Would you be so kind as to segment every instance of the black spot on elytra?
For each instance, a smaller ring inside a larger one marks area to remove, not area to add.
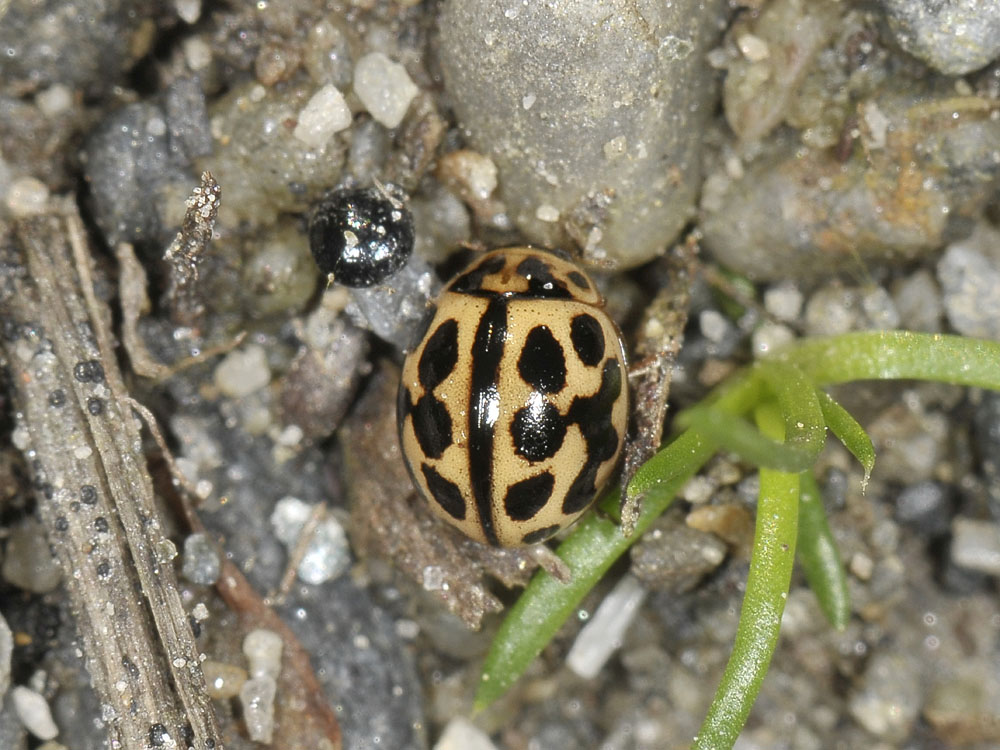
[[[503,269],[506,264],[506,259],[502,254],[487,258],[459,276],[449,285],[449,290],[458,293],[474,293],[481,290],[483,280],[489,275],[497,273]]]
[[[445,405],[431,394],[427,392],[410,411],[412,417],[414,433],[423,453],[432,458],[440,458],[446,448],[452,444],[452,425],[449,413]]]
[[[605,350],[605,340],[603,328],[598,320],[589,314],[583,313],[574,317],[571,323],[570,337],[577,355],[584,364],[589,367],[596,366],[604,356]]]
[[[567,430],[567,419],[562,416],[554,405],[542,399],[538,399],[515,413],[511,426],[511,431],[515,452],[532,462],[538,462],[554,456],[561,447]]]
[[[564,282],[553,275],[551,265],[542,258],[537,256],[529,256],[520,262],[517,267],[517,273],[528,281],[528,295],[533,297],[548,298],[568,298],[572,296]]]
[[[575,285],[581,289],[589,291],[590,289],[590,285],[585,275],[578,271],[574,270],[567,274],[568,279]]]
[[[534,517],[547,503],[551,496],[554,485],[554,476],[548,472],[544,472],[509,486],[505,495],[504,502],[505,511],[508,517],[516,521],[527,521]]]
[[[562,512],[569,515],[582,511],[592,500],[596,492],[596,476],[600,465],[614,456],[618,448],[619,436],[611,421],[613,408],[622,391],[622,375],[620,363],[615,359],[608,358],[604,364],[600,389],[593,396],[575,398],[567,415],[568,421],[578,424],[585,442],[587,457],[582,468],[573,482],[563,501]]]
[[[418,376],[421,384],[429,392],[443,382],[453,370],[457,362],[458,356],[458,322],[454,319],[448,319],[439,325],[432,335],[428,339],[420,357],[418,364]]]
[[[522,544],[535,544],[543,541],[549,538],[559,531],[561,526],[557,524],[534,530],[522,536]]]
[[[566,385],[566,364],[563,349],[546,325],[540,325],[532,329],[527,335],[518,360],[518,367],[521,377],[537,391],[544,393],[559,393]]]
[[[421,470],[432,496],[444,511],[457,520],[461,521],[465,519],[466,513],[466,504],[461,492],[457,485],[439,474],[434,468],[424,462],[421,466]]]

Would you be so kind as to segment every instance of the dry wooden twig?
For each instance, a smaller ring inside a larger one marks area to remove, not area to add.
[[[637,353],[642,359],[629,375],[635,406],[633,410],[633,427],[626,445],[621,488],[621,522],[623,534],[632,535],[641,507],[641,497],[628,493],[626,488],[636,470],[660,448],[673,367],[682,344],[690,300],[690,291],[698,248],[697,238],[692,235],[683,243],[672,249],[665,261],[668,266],[668,282],[658,293],[647,309],[636,348]]]
[[[94,295],[90,256],[82,224],[73,208],[64,214],[35,217],[22,222],[0,245],[0,314],[6,335],[0,343],[10,373],[17,418],[15,440],[28,459],[35,482],[39,512],[59,562],[94,686],[106,713],[110,746],[131,749],[171,745],[212,750],[223,746],[200,666],[200,655],[181,601],[173,570],[174,547],[164,535],[135,417],[111,346],[110,309]]]

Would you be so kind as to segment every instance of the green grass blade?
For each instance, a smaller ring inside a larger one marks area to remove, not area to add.
[[[825,446],[826,434],[826,423],[814,383],[807,378],[799,367],[786,362],[764,360],[758,364],[761,375],[777,398],[784,424],[784,444],[802,455],[803,464],[799,471],[809,470]],[[763,464],[774,468],[789,470],[785,467]]]
[[[713,407],[695,406],[686,413],[688,424],[694,429],[705,435],[721,449],[734,453],[747,462],[760,466],[766,466],[795,473],[808,469],[815,459],[800,449],[768,438],[752,425],[742,418]]]
[[[817,597],[821,609],[833,627],[843,631],[852,615],[845,571],[838,550],[828,523],[820,491],[812,472],[803,472],[800,476],[799,526],[797,556],[807,581]]]
[[[866,485],[873,469],[875,460],[875,451],[871,440],[864,428],[854,419],[852,415],[827,393],[821,390],[817,389],[818,398],[826,423],[830,429],[862,466],[865,472],[862,487]]]
[[[762,468],[760,472],[760,491],[753,549],[749,574],[733,651],[709,711],[692,746],[692,750],[727,750],[733,746],[756,698],[777,643],[781,619],[790,584],[796,544],[799,497],[799,475]],[[762,407],[757,410],[758,422],[763,432],[772,439],[780,439],[783,429],[783,418],[775,407]]]
[[[960,336],[897,331],[868,331],[804,340],[777,356],[800,367],[806,376],[819,385],[871,379],[917,379],[968,385],[1000,390],[1000,342],[966,338]]]
[[[627,539],[615,523],[596,514],[588,514],[556,551],[571,569],[572,579],[568,584],[560,583],[544,572],[537,573],[503,621],[486,658],[474,705],[476,711],[485,708],[504,693],[526,669],[612,564],[637,540],[653,520],[667,508],[683,484],[699,470],[715,451],[715,445],[689,429],[642,466],[631,483],[644,496],[642,510],[636,526],[636,533]],[[618,493],[613,493],[602,502],[602,508],[618,508]]]

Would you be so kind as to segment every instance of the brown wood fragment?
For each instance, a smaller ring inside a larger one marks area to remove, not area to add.
[[[668,268],[668,282],[657,294],[646,310],[643,321],[640,325],[636,352],[640,360],[630,373],[633,402],[633,423],[626,445],[621,484],[621,522],[623,534],[628,537],[633,533],[641,508],[641,497],[628,492],[628,485],[638,468],[658,451],[661,444],[673,367],[683,342],[683,334],[687,321],[691,287],[698,250],[697,238],[692,235],[685,242],[674,247],[665,258]]]
[[[6,335],[0,344],[10,374],[17,421],[14,440],[27,457],[37,491],[38,511],[59,562],[95,691],[105,707],[110,746],[136,750],[172,740],[180,747],[221,748],[222,743],[200,666],[200,655],[178,592],[172,561],[176,552],[164,533],[145,461],[139,431],[111,345],[110,309],[94,295],[90,256],[83,227],[74,209],[67,207],[65,215],[36,216],[21,222],[0,246],[0,315]]]

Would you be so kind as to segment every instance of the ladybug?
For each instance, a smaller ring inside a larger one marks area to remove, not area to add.
[[[397,414],[402,451],[414,482],[436,514],[473,539],[495,546],[521,546],[541,542],[575,521],[587,509],[616,466],[622,447],[627,423],[628,395],[624,349],[618,329],[603,308],[603,299],[588,276],[568,260],[553,253],[529,247],[511,247],[482,255],[445,285],[419,344],[404,359]]]

